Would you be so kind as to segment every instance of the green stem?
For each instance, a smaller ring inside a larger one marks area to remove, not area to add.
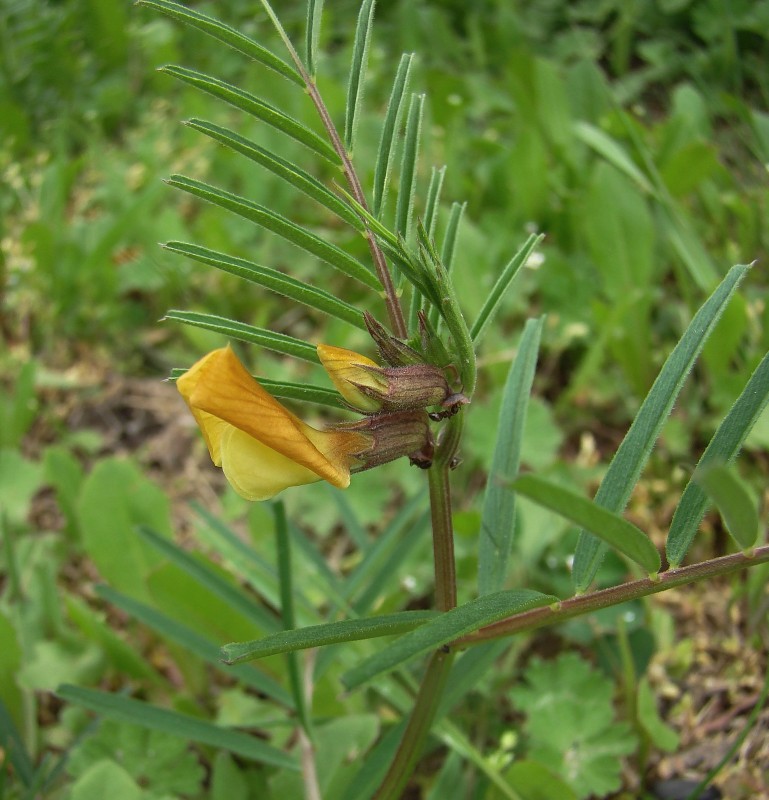
[[[435,603],[438,610],[447,611],[455,607],[457,602],[453,532],[449,472],[453,466],[461,436],[464,415],[461,411],[448,421],[438,441],[432,465],[428,472],[435,568]],[[421,755],[444,690],[454,656],[448,649],[441,649],[432,654],[424,674],[409,721],[395,756],[374,800],[399,800],[406,785]]]
[[[432,655],[422,680],[408,724],[396,755],[384,780],[372,800],[401,800],[403,791],[420,757],[438,707],[455,655],[440,649]]]
[[[348,153],[316,85],[268,1],[262,0],[262,4],[286,47],[288,52],[304,82],[306,90],[318,113],[332,145],[340,159],[342,168],[354,199],[368,212],[368,206],[362,186]],[[396,337],[404,339],[408,337],[408,331],[403,313],[384,254],[367,224],[366,237],[378,277],[383,288],[383,295],[393,333]]]
[[[453,642],[452,647],[466,647],[510,636],[519,632],[557,624],[569,619],[683,585],[726,574],[769,561],[769,545],[764,545],[748,553],[742,552],[675,569],[670,569],[658,576],[656,580],[646,578],[567,599],[551,606],[542,607],[521,613],[484,627]]]

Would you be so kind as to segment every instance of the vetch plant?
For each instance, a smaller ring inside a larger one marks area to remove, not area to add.
[[[450,474],[461,467],[461,443],[466,419],[470,426],[477,379],[476,352],[508,289],[542,237],[532,235],[501,272],[473,323],[466,322],[452,278],[454,272],[472,267],[453,258],[463,205],[453,204],[441,238],[436,233],[444,170],[433,170],[425,202],[419,205],[416,191],[424,96],[408,94],[412,58],[404,55],[397,69],[373,169],[373,187],[366,193],[353,157],[374,13],[374,0],[362,1],[358,19],[342,130],[338,129],[315,81],[321,1],[309,0],[304,55],[300,55],[268,1],[260,2],[288,51],[288,61],[220,21],[168,0],[139,0],[141,4],[197,28],[283,77],[287,91],[303,89],[318,113],[326,138],[247,90],[186,68],[164,67],[165,72],[276,129],[337,170],[329,186],[298,164],[224,127],[194,118],[187,124],[286,181],[365,238],[368,256],[362,259],[316,233],[250,199],[185,176],[171,176],[169,184],[270,231],[320,260],[318,276],[329,266],[371,292],[365,314],[343,298],[270,267],[194,244],[172,241],[165,248],[229,273],[371,335],[371,353],[362,355],[331,343],[316,346],[288,335],[201,312],[171,311],[167,317],[324,367],[336,389],[252,377],[230,348],[214,350],[177,377],[180,391],[200,427],[211,456],[238,493],[250,500],[266,500],[288,488],[320,480],[345,489],[356,473],[401,458],[422,470],[428,484],[434,565],[434,613],[413,612],[346,618],[297,628],[287,520],[281,502],[274,503],[283,628],[256,640],[224,645],[222,656],[229,664],[288,652],[288,679],[304,746],[302,764],[307,797],[320,796],[313,759],[311,706],[294,651],[393,634],[400,637],[348,670],[343,681],[349,691],[396,670],[413,699],[407,717],[375,746],[345,790],[344,798],[400,799],[434,726],[492,665],[501,650],[476,647],[670,588],[769,561],[769,547],[758,545],[758,527],[739,526],[738,552],[689,566],[681,565],[709,502],[709,483],[693,480],[685,490],[667,539],[668,570],[649,536],[621,516],[666,420],[707,338],[749,268],[735,265],[713,290],[666,361],[616,453],[593,501],[536,476],[519,476],[523,430],[544,319],[527,321],[505,386],[497,439],[484,496],[479,537],[477,598],[458,606]],[[507,588],[519,494],[555,512],[582,528],[574,559],[575,595],[564,599],[525,588]],[[764,358],[716,432],[700,463],[733,461],[769,397],[769,355]],[[293,414],[279,400],[293,400],[355,411],[359,417],[317,430]],[[600,591],[591,589],[606,548],[614,548],[641,577]],[[238,752],[282,767],[283,753],[237,740]],[[417,686],[403,667],[419,655],[428,659]],[[538,682],[530,680],[530,689],[516,695],[533,713]],[[397,198],[393,210],[387,200],[399,151]],[[505,797],[519,796],[497,777],[492,779]],[[718,503],[742,503],[743,494],[720,495]],[[227,743],[207,728],[204,741]],[[70,689],[65,698],[84,700]],[[591,788],[580,782],[581,797]],[[411,480],[424,479],[412,469]]]

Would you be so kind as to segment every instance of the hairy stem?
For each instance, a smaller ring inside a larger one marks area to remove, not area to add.
[[[656,580],[645,578],[614,587],[576,596],[549,607],[542,607],[517,614],[484,627],[453,642],[451,646],[461,648],[509,636],[519,632],[556,624],[581,615],[636,599],[679,586],[726,574],[769,561],[769,545],[764,545],[747,554],[742,552],[667,571],[660,574]]]
[[[456,606],[457,598],[449,471],[453,467],[461,436],[464,415],[460,412],[450,419],[439,437],[433,462],[428,475],[429,483],[435,570],[435,603],[438,611],[448,611]],[[441,699],[454,656],[446,649],[440,649],[432,655],[422,679],[411,715],[395,757],[384,780],[375,796],[375,800],[398,800],[420,757]]]
[[[282,39],[296,68],[305,83],[306,90],[318,113],[333,147],[340,159],[345,177],[355,200],[368,212],[368,206],[362,186],[348,153],[316,85],[267,0],[262,0],[262,4]],[[408,331],[403,313],[385,257],[374,236],[366,224],[367,239],[377,275],[383,288],[383,293],[392,332],[397,337],[403,339],[408,338]]]
[[[443,650],[438,650],[432,655],[424,674],[407,727],[395,757],[385,778],[374,796],[374,800],[400,800],[404,789],[420,757],[424,743],[427,738],[453,662],[454,655]]]

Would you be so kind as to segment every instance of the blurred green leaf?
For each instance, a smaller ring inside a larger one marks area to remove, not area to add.
[[[97,464],[84,482],[77,505],[77,511],[83,546],[104,579],[117,589],[133,597],[148,599],[146,580],[150,572],[161,563],[162,557],[136,534],[136,526],[143,524],[150,525],[164,537],[171,537],[170,504],[164,492],[146,478],[133,462],[111,457]]]
[[[614,688],[612,680],[594,669],[576,653],[565,653],[550,663],[536,657],[527,667],[522,684],[512,689],[510,695],[515,706],[526,714],[524,729],[528,736],[528,758],[553,770],[569,785],[580,800],[589,796],[606,797],[620,788],[621,757],[632,753],[637,744],[628,724],[616,722],[613,701]]]
[[[759,519],[755,501],[746,485],[733,470],[723,464],[711,462],[702,468],[698,468],[694,475],[694,479],[705,491],[718,509],[730,534],[742,549],[750,549],[755,545],[759,531]]]
[[[637,712],[639,722],[655,747],[667,753],[674,753],[679,749],[680,737],[676,731],[665,723],[660,716],[657,707],[657,701],[647,676],[643,676],[639,682],[637,692]]]
[[[186,742],[198,742],[226,750],[252,760],[284,769],[295,770],[299,768],[294,759],[251,735],[217,726],[209,722],[157,707],[145,702],[124,696],[70,685],[62,685],[55,694],[67,702],[82,706],[109,719],[128,723],[180,737]]]
[[[425,95],[421,94],[412,94],[405,129],[398,194],[395,215],[394,229],[404,240],[408,240],[411,227],[411,221],[415,200],[417,173]]]

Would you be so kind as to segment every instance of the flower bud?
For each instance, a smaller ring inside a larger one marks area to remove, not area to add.
[[[454,398],[442,370],[430,364],[417,363],[396,367],[380,367],[370,360],[352,351],[326,345],[318,345],[318,353],[324,367],[345,399],[356,408],[368,413],[424,409],[431,406],[443,405],[447,398]]]
[[[335,430],[363,434],[374,443],[369,448],[356,454],[356,458],[360,465],[353,468],[355,472],[366,470],[389,462],[403,456],[408,456],[413,463],[423,467],[429,466],[433,455],[434,445],[428,417],[424,411],[411,410],[372,415],[360,421],[336,426]]]

